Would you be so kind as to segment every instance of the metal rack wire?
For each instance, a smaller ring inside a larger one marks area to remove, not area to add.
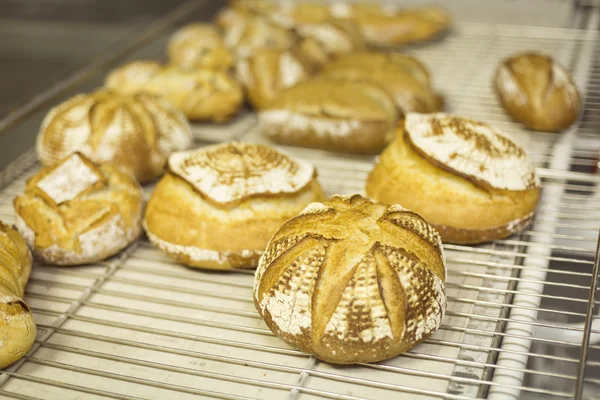
[[[40,331],[32,352],[0,375],[0,398],[88,399],[191,398],[258,399],[385,399],[407,393],[412,398],[570,398],[577,394],[584,398],[600,397],[600,345],[588,341],[600,332],[593,329],[593,305],[600,306],[600,294],[594,289],[598,279],[597,245],[600,222],[600,178],[595,174],[600,147],[598,111],[600,60],[594,54],[597,33],[583,30],[463,24],[441,42],[409,49],[430,67],[436,85],[446,95],[448,110],[485,120],[515,137],[532,155],[544,184],[544,195],[534,225],[522,234],[481,246],[446,245],[448,268],[448,311],[441,328],[429,340],[400,356],[386,362],[343,367],[326,364],[288,347],[270,333],[256,313],[251,298],[252,272],[222,274],[193,270],[176,264],[142,238],[119,256],[91,266],[67,268],[36,264],[25,297],[33,311]],[[585,112],[579,127],[562,136],[527,132],[508,119],[497,103],[489,81],[499,60],[509,54],[526,48],[549,52],[570,68],[586,96]],[[314,163],[327,193],[363,193],[365,179],[372,166],[373,158],[337,155],[321,151],[287,147],[283,149]],[[0,174],[0,219],[9,222],[13,219],[12,198],[23,190],[25,179],[38,168],[30,151]],[[196,126],[197,144],[233,139],[265,143],[252,114],[247,112],[226,126]]]

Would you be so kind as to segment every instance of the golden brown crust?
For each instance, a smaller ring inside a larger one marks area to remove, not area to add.
[[[501,102],[509,114],[517,121],[534,130],[555,132],[568,128],[578,117],[581,111],[581,98],[577,88],[567,71],[548,56],[536,53],[522,53],[509,58],[501,63],[497,70],[494,85]]]
[[[410,144],[401,127],[397,137],[383,153],[367,180],[366,193],[370,197],[389,204],[400,204],[420,214],[439,231],[444,241],[454,243],[478,243],[503,238],[515,233],[526,227],[531,220],[540,195],[540,187],[534,186],[526,190],[503,190],[477,184],[462,176],[445,168],[441,168],[429,159],[424,157]],[[494,160],[490,160],[490,167]]]
[[[173,151],[186,149],[192,142],[191,130],[185,117],[173,104],[158,96],[149,93],[123,94],[107,89],[101,89],[91,93],[78,95],[51,109],[43,121],[37,140],[36,150],[40,161],[46,166],[53,166],[74,152],[80,152],[96,163],[112,162],[130,169],[141,182],[151,181],[162,175],[168,155]]]
[[[241,86],[224,71],[205,69],[184,70],[172,65],[164,66],[154,61],[134,61],[112,71],[107,77],[105,82],[106,86],[125,93],[136,93],[142,91],[158,94],[163,96],[177,106],[191,120],[222,122],[229,120],[239,111],[243,102],[243,92]]]
[[[168,172],[157,186],[148,204],[145,217],[145,228],[151,241],[178,261],[190,266],[213,269],[252,268],[256,267],[258,259],[272,234],[288,219],[295,215],[310,202],[320,200],[323,196],[323,192],[317,180],[313,167],[303,162],[299,163],[276,151],[265,146],[232,143],[199,150],[197,158],[190,154],[174,155],[170,163],[177,173]],[[173,160],[176,156],[182,159]]]
[[[23,299],[24,289],[30,275],[32,260],[31,254],[25,242],[15,229],[0,222],[0,330],[2,334],[0,344],[0,368],[4,368],[23,357],[33,344],[36,336],[36,327],[32,313]]]
[[[181,28],[172,35],[169,41],[167,51],[170,61],[174,64],[184,69],[199,68],[205,68],[222,70],[226,70],[232,67],[233,63],[233,55],[230,50],[226,47],[221,35],[215,26],[211,24],[201,23],[192,23]]]
[[[134,177],[117,166],[106,164],[96,167],[80,153],[75,153],[56,166],[44,168],[28,180],[24,194],[16,197],[14,203],[17,219],[17,227],[37,257],[48,263],[60,265],[76,265],[100,261],[117,253],[136,239],[141,229],[141,221],[143,204],[142,191]]]
[[[370,154],[377,153],[392,139],[397,115],[394,104],[388,94],[378,87],[366,82],[335,81],[324,79],[311,79],[284,90],[276,100],[258,114],[263,132],[277,142],[290,145],[326,149],[331,151]]]
[[[343,364],[380,361],[406,351],[429,336],[440,324],[445,308],[445,263],[439,235],[420,216],[399,206],[384,206],[356,195],[349,197],[335,197],[324,202],[311,204],[298,216],[289,221],[274,235],[261,258],[255,277],[254,294],[255,305],[269,328],[281,339],[305,352],[313,354],[324,361]]]

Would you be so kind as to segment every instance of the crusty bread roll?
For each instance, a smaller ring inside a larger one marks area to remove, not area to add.
[[[366,52],[357,52],[341,56],[338,60],[326,65],[322,73],[323,77],[335,79],[345,79],[359,81],[368,81],[388,91],[395,101],[400,113],[415,112],[428,113],[440,111],[444,102],[432,87],[428,71],[424,65],[416,59],[407,55],[396,53]]]
[[[439,231],[444,241],[454,243],[479,243],[507,237],[525,228],[532,220],[540,193],[540,182],[531,163],[524,150],[505,136],[483,123],[460,117],[441,114],[408,114],[395,139],[385,150],[367,180],[366,191],[368,196],[387,204],[400,204],[420,214]]]
[[[28,306],[23,299],[25,286],[29,278],[32,261],[31,253],[22,237],[11,227],[0,222],[0,315],[1,319],[0,326],[2,333],[2,339],[0,343],[0,368],[4,368],[23,357],[32,346],[36,337],[36,327],[33,316]]]
[[[105,82],[105,86],[127,93],[134,93],[145,91],[161,95],[175,104],[190,120],[223,122],[232,118],[239,110],[243,102],[243,92],[241,86],[230,76],[226,72],[208,69],[199,69],[185,70],[172,65],[163,66],[159,63],[151,61],[134,61],[116,69],[108,75]]]
[[[145,182],[152,180],[162,175],[167,158],[172,151],[183,150],[189,147],[193,141],[190,127],[184,115],[171,103],[156,95],[141,93],[131,95],[118,93],[111,90],[101,89],[88,94],[80,94],[51,109],[42,123],[36,146],[38,157],[44,166],[53,166],[74,152],[80,152],[96,163],[113,162],[130,169],[139,181]]]
[[[169,158],[169,171],[158,184],[148,204],[145,216],[144,227],[151,242],[180,262],[189,266],[211,269],[254,268],[269,239],[280,226],[311,202],[320,200],[323,196],[314,167],[306,162],[294,159],[269,147],[255,144],[227,143],[174,154]]]
[[[311,79],[282,91],[279,97],[259,113],[259,120],[263,132],[277,142],[290,145],[324,149],[332,151],[366,154],[374,154],[382,150],[393,137],[397,115],[396,109],[390,96],[382,89],[367,82],[336,81],[324,79]]]
[[[143,204],[142,190],[135,178],[124,169],[112,164],[103,164],[97,167],[81,153],[74,153],[55,166],[44,168],[27,181],[24,194],[16,197],[14,201],[17,229],[24,237],[36,257],[47,263],[61,265],[78,265],[100,261],[114,255],[134,241],[140,233]]]
[[[414,43],[429,40],[438,36],[449,28],[451,21],[450,17],[445,11],[438,7],[430,6],[408,9],[399,8],[392,5],[384,5],[369,3],[334,3],[330,9],[333,16],[340,18],[352,18],[356,20],[367,43],[378,46],[400,45]]]
[[[201,23],[192,23],[181,28],[175,32],[169,40],[167,52],[172,63],[184,69],[199,68],[205,68],[223,70],[227,70],[233,66],[233,55],[230,50],[226,47],[221,35],[215,26],[211,24]]]
[[[285,223],[270,241],[260,261],[255,275],[254,300],[259,313],[273,333],[288,343],[327,362],[344,364],[382,361],[406,351],[427,338],[440,326],[446,307],[445,283],[446,273],[443,251],[438,233],[418,215],[397,205],[386,206],[355,195],[350,197],[335,197],[324,202],[311,204],[296,217]]]
[[[289,50],[257,49],[253,54],[246,58],[239,60],[236,66],[236,72],[238,81],[245,87],[249,101],[255,109],[262,109],[279,96],[281,91],[309,78],[309,68],[300,60],[295,52]]]
[[[555,132],[568,128],[578,117],[581,111],[581,98],[577,88],[568,72],[560,65],[548,56],[536,53],[522,53],[503,61],[496,72],[495,87],[501,102],[509,114],[517,121],[534,130]]]

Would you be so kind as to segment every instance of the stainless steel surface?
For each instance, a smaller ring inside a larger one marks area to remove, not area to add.
[[[430,66],[435,85],[443,91],[449,111],[482,119],[507,132],[528,149],[544,183],[543,197],[534,225],[520,235],[481,246],[447,245],[449,310],[440,330],[430,339],[401,356],[378,364],[339,367],[321,362],[286,346],[269,332],[255,311],[251,300],[252,272],[220,274],[190,269],[173,262],[143,239],[112,260],[84,267],[66,268],[35,264],[26,298],[36,317],[40,329],[34,349],[22,360],[0,375],[0,398],[119,398],[167,398],[296,399],[333,398],[339,399],[433,398],[467,399],[496,396],[500,398],[600,398],[600,345],[587,342],[600,332],[593,325],[593,283],[598,280],[597,247],[600,222],[600,179],[595,172],[600,148],[598,109],[600,60],[595,53],[598,10],[574,17],[574,25],[586,24],[590,30],[461,22],[451,34],[437,42],[408,49]],[[550,52],[572,71],[586,98],[585,112],[579,125],[563,135],[527,132],[509,119],[496,101],[490,81],[499,59],[525,48]],[[284,150],[315,163],[327,193],[361,193],[374,158],[338,155],[320,151],[288,147]],[[252,113],[244,113],[229,125],[194,125],[198,145],[232,139],[265,143]],[[22,190],[25,178],[38,169],[33,152],[26,153],[0,176],[0,220],[12,221],[12,198]],[[160,57],[165,43],[163,38],[132,56]]]

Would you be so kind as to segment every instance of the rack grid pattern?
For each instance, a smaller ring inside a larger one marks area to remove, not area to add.
[[[512,135],[528,149],[543,179],[543,198],[533,227],[519,235],[482,246],[447,245],[449,307],[441,328],[428,340],[403,355],[381,363],[352,366],[333,366],[290,348],[271,334],[256,313],[251,296],[253,273],[245,271],[221,274],[190,269],[173,262],[143,238],[117,257],[91,266],[68,268],[35,264],[25,298],[35,314],[39,332],[36,344],[28,356],[0,374],[0,398],[86,399],[193,398],[256,399],[388,399],[403,393],[415,398],[463,399],[505,396],[572,398],[580,381],[587,397],[600,394],[600,345],[583,343],[591,283],[598,278],[594,265],[600,221],[600,179],[594,174],[600,143],[598,132],[598,60],[592,56],[597,38],[586,31],[464,24],[441,41],[411,50],[431,68],[435,84],[445,94],[448,110],[484,120]],[[497,103],[490,83],[497,61],[516,51],[528,49],[546,50],[571,69],[581,88],[586,88],[586,110],[580,127],[562,135],[526,132],[507,118]],[[327,194],[361,193],[374,158],[345,156],[314,150],[287,147],[286,151],[315,163]],[[248,112],[226,126],[195,126],[198,145],[233,139],[264,143],[254,116]],[[37,170],[32,153],[27,153],[0,176],[0,220],[13,221],[12,198],[23,190],[25,178]],[[578,373],[581,349],[587,349],[587,368]]]

